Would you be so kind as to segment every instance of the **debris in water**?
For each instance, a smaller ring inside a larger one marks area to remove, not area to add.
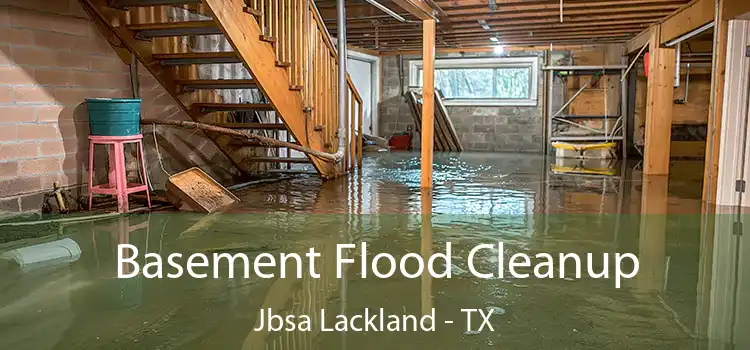
[[[451,272],[456,275],[459,276],[467,273],[467,271],[458,266],[454,264],[451,264]]]
[[[464,335],[476,335],[480,334],[480,331],[476,330],[468,330],[463,332]]]
[[[485,308],[487,309],[485,310],[493,312],[492,313],[492,315],[504,315],[506,311],[504,308],[495,306],[489,306]]]

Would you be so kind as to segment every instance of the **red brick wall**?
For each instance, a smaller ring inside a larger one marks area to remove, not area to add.
[[[88,97],[132,97],[128,68],[114,52],[75,1],[32,1],[21,4],[34,10],[11,7],[0,7],[0,212],[36,210],[40,208],[43,193],[51,190],[53,182],[58,181],[65,186],[84,185],[88,178],[88,127],[87,112],[82,102]],[[216,177],[226,178],[236,171],[226,158],[203,134],[159,129],[161,150],[169,172],[175,172],[194,165],[203,166],[212,165],[218,170],[206,169]],[[188,118],[166,92],[147,73],[141,76],[141,92],[144,117],[168,117],[182,119]],[[152,138],[147,136],[146,145],[154,185],[163,184],[166,178],[159,168],[153,151]]]

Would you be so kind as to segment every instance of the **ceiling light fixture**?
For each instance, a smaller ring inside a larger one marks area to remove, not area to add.
[[[499,39],[496,37],[490,37],[490,41],[495,42],[499,42]]]
[[[494,54],[499,55],[503,54],[505,51],[505,47],[502,45],[496,45],[498,46],[494,46],[493,51]]]

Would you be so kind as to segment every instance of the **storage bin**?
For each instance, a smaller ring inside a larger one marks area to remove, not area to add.
[[[140,111],[141,99],[109,98],[91,98],[86,100],[88,109],[90,129],[90,134],[98,136],[126,136],[135,135],[140,133]]]

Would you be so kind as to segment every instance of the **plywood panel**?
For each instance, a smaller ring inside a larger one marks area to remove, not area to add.
[[[673,124],[703,124],[707,123],[710,103],[710,78],[704,75],[697,78],[691,77],[687,104],[675,104],[673,108]],[[680,100],[684,96],[685,88],[685,76],[683,73],[681,86],[675,89],[675,98]]]
[[[689,158],[693,159],[698,158],[703,158],[705,154],[706,141],[671,141],[671,158]]]
[[[575,101],[569,106],[569,113],[572,115],[590,115],[588,116],[604,115],[604,90],[596,89],[587,89],[579,95]],[[571,90],[574,94],[576,90]],[[619,103],[615,100],[615,104]]]

